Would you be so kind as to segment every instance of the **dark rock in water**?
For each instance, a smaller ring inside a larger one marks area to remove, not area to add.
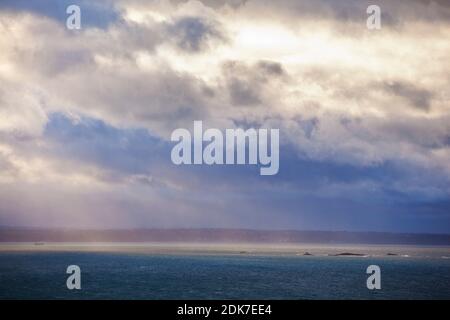
[[[365,254],[355,253],[346,252],[342,253],[336,254],[333,256],[365,256]]]
[[[305,251],[304,256],[312,256],[312,254],[308,252],[306,252]]]
[[[387,256],[398,256],[398,254],[392,253],[387,253]]]

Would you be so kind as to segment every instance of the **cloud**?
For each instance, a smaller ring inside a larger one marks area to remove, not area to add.
[[[382,30],[370,32],[365,26],[367,1],[282,1],[279,5],[271,1],[164,1],[80,2],[84,28],[75,32],[65,29],[64,3],[3,1],[0,8],[0,223],[34,224],[44,221],[72,225],[101,225],[106,219],[113,225],[270,227],[278,223],[278,227],[326,228],[352,228],[352,222],[362,215],[354,229],[380,229],[399,230],[402,222],[407,230],[444,231],[450,217],[443,212],[450,196],[450,164],[449,64],[450,46],[446,37],[450,29],[450,9],[444,1],[382,1]],[[205,126],[221,128],[254,127],[280,128],[282,149],[279,175],[269,178],[260,178],[255,167],[176,167],[170,161],[170,132],[177,127],[191,128],[193,120],[203,120]]]
[[[102,168],[113,170],[130,174],[140,174],[149,173],[149,169],[153,162],[160,161],[164,154],[171,151],[168,144],[163,144],[160,140],[153,137],[145,130],[141,129],[118,129],[110,126],[99,120],[83,118],[71,119],[61,114],[51,114],[45,129],[44,136],[47,141],[54,145],[53,152],[62,158],[78,159],[84,163],[93,163]]]
[[[236,61],[226,61],[223,65],[223,74],[225,78],[227,90],[229,94],[231,105],[238,106],[252,106],[264,104],[263,100],[269,98],[273,93],[271,92],[272,88],[277,81],[283,81],[285,74],[282,65],[276,62],[262,60],[253,65],[248,65],[242,62]]]
[[[403,97],[411,102],[412,106],[425,111],[429,110],[432,97],[432,93],[428,90],[417,88],[412,84],[401,82],[393,82],[384,84],[386,90],[391,92],[396,95]]]
[[[178,19],[169,28],[169,35],[175,38],[175,42],[181,50],[194,53],[206,48],[209,41],[216,40],[224,41],[225,39],[217,26],[201,18],[195,17],[183,17]]]

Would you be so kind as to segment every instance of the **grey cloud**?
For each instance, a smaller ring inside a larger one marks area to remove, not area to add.
[[[183,17],[174,22],[173,24],[168,27],[169,36],[175,37],[174,41],[181,50],[194,53],[205,49],[210,42],[215,40],[220,41],[225,41],[225,37],[217,22],[208,21],[200,17]]]
[[[148,52],[153,52],[156,47],[164,41],[163,35],[164,27],[162,24],[152,23],[154,24],[139,24],[131,22],[121,22],[116,24],[114,28],[115,37],[113,36],[111,41],[117,45],[113,47],[114,52],[137,50],[144,50]],[[111,44],[105,43],[106,47],[111,47]]]
[[[394,140],[398,144],[405,142],[418,148],[422,152],[427,152],[428,150],[435,149],[445,148],[450,130],[450,122],[448,116],[436,119],[417,119],[412,118],[402,119],[403,118],[384,120],[383,122],[379,121],[373,122],[369,124],[374,128],[371,129],[379,132],[378,137],[382,137],[386,140],[390,139]]]
[[[304,132],[305,136],[309,139],[311,139],[315,131],[317,131],[319,127],[320,121],[317,117],[315,117],[308,119],[304,119],[300,116],[295,119],[298,124],[302,129]]]
[[[401,81],[396,81],[392,82],[388,82],[383,84],[384,88],[388,91],[393,94],[404,98],[408,100],[415,108],[426,111],[429,111],[432,97],[433,99],[433,93],[425,89],[419,88],[413,84]]]
[[[394,1],[386,0],[379,0],[375,2],[370,0],[347,0],[343,1],[327,0],[303,0],[299,1],[295,0],[282,0],[279,4],[279,8],[285,8],[297,15],[338,19],[342,21],[350,21],[354,22],[358,21],[365,22],[367,17],[366,10],[369,5],[378,5],[381,9],[383,24],[392,25],[398,25],[406,23],[412,19],[416,20],[431,21],[441,20],[449,22],[450,18],[450,12],[447,0],[442,0],[398,0]]]
[[[77,109],[89,114],[101,114],[109,120],[117,124],[125,122],[138,124],[166,131],[177,127],[184,122],[208,117],[209,110],[206,106],[211,99],[204,91],[205,86],[203,82],[186,74],[180,74],[168,69],[149,72],[142,72],[130,66],[126,71],[108,71],[93,69],[91,78],[82,80],[79,75],[75,75],[64,84],[54,83],[55,88],[76,103]],[[108,110],[107,115],[102,112]]]
[[[261,71],[265,73],[270,76],[276,77],[285,75],[285,71],[281,63],[270,61],[265,60],[258,62],[257,66],[261,69]]]
[[[55,48],[48,50],[38,50],[32,55],[22,52],[23,61],[29,60],[26,62],[31,65],[35,65],[41,72],[50,76],[54,76],[64,72],[68,72],[72,69],[94,63],[94,61],[89,50],[68,48],[62,49]]]
[[[17,173],[17,169],[15,165],[11,162],[7,155],[0,151],[0,180],[2,176],[9,175],[16,175]]]
[[[161,64],[150,70],[143,70],[136,61],[136,52],[146,51],[151,55],[156,47],[164,40],[165,24],[137,24],[130,22],[121,22],[107,29],[73,35],[58,29],[54,22],[35,19],[34,28],[50,31],[39,34],[39,43],[45,44],[45,51],[39,46],[29,46],[14,42],[14,53],[11,57],[17,68],[28,75],[28,81],[35,92],[42,92],[46,95],[32,95],[37,100],[36,104],[48,104],[47,98],[50,94],[64,102],[62,107],[75,113],[83,113],[122,125],[139,125],[147,127],[152,126],[157,133],[166,132],[180,126],[185,122],[208,117],[210,107],[215,104],[216,91],[214,87],[209,85],[194,75],[173,70],[169,64]],[[14,94],[18,89],[8,90],[21,104],[25,103],[24,96],[25,84],[18,84],[13,88],[19,88],[21,95]],[[106,60],[106,66],[96,60],[98,56]],[[2,107],[17,110],[18,106],[7,105]],[[23,108],[29,115],[31,109],[29,105]],[[0,100],[4,100],[3,90],[0,88]]]
[[[85,31],[75,34],[63,28],[55,22],[38,18],[33,21],[33,29],[40,30],[38,45],[30,45],[18,42],[17,38],[11,38],[14,43],[11,50],[11,62],[14,62],[28,73],[51,77],[57,75],[65,73],[79,73],[94,67],[96,54],[109,58],[126,60],[130,63],[135,63],[135,53],[139,51],[154,52],[155,48],[164,41],[163,32],[164,28],[163,24],[149,24],[143,25],[130,22],[121,21],[106,30]],[[7,16],[5,25],[13,22],[13,18]]]
[[[264,98],[262,94],[264,90],[268,90],[272,80],[279,79],[283,80],[286,75],[282,65],[278,62],[262,60],[252,65],[248,65],[242,62],[236,61],[229,61],[223,64],[223,74],[225,78],[227,89],[229,93],[232,105],[253,106],[263,103]]]
[[[218,9],[226,5],[236,9],[245,4],[249,0],[225,0],[227,1],[219,0],[200,0],[204,5],[215,9]],[[174,0],[174,2],[181,3],[185,0]]]
[[[230,78],[228,84],[228,89],[230,94],[232,105],[242,105],[246,106],[259,104],[261,101],[257,91],[252,86],[252,84],[247,81],[240,80],[236,78]]]

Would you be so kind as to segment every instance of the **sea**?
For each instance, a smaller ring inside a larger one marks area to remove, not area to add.
[[[144,250],[145,246],[128,247],[109,245],[107,250],[88,250],[84,247],[73,246],[65,249],[57,249],[41,244],[35,244],[19,250],[15,247],[0,248],[0,299],[450,299],[450,248],[431,248],[377,247],[352,249],[356,252],[368,251],[367,255],[348,255],[348,248],[310,248],[257,250],[238,248],[234,250],[177,250],[161,247],[157,250]],[[81,271],[81,290],[69,290],[65,284],[69,276],[66,272],[69,265],[78,265]],[[369,276],[366,272],[369,265],[380,266],[381,289],[368,290],[366,282]]]

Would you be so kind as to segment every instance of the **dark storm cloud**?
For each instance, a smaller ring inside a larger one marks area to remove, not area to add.
[[[100,120],[83,117],[79,119],[72,119],[63,114],[55,113],[50,116],[44,132],[45,138],[52,146],[45,152],[50,152],[60,157],[87,163],[92,163],[99,167],[111,169],[123,174],[144,174],[149,173],[156,168],[167,165],[172,144],[151,135],[145,129],[121,129],[108,125]],[[338,164],[328,161],[315,161],[304,158],[299,158],[291,145],[282,145],[281,158],[283,165],[283,170],[271,180],[276,183],[287,182],[294,188],[307,189],[313,186],[317,187],[323,184],[344,183],[352,183],[364,180],[376,181],[388,185],[406,173],[394,165],[388,163],[372,167],[361,167],[344,164]],[[179,174],[193,172],[202,179],[210,180],[204,187],[211,188],[215,183],[232,186],[239,180],[257,183],[259,179],[255,178],[255,168],[247,167],[236,167],[230,168],[226,166],[212,167],[206,170],[197,166],[178,168]],[[309,126],[314,126],[315,120],[303,121],[306,131]],[[225,175],[229,181],[224,180]]]
[[[267,188],[267,184],[288,186],[293,198],[301,194],[305,196],[313,191],[315,197],[323,199],[338,198],[376,205],[381,205],[387,201],[394,206],[402,205],[408,203],[427,201],[431,203],[445,199],[446,178],[437,173],[423,172],[419,168],[399,162],[389,161],[368,167],[335,162],[330,160],[317,161],[298,154],[294,146],[282,144],[280,154],[282,167],[278,175],[265,180],[258,176],[256,166],[213,166],[209,167],[193,166],[171,166],[169,156],[172,144],[150,135],[145,129],[121,129],[110,126],[99,120],[88,118],[73,120],[62,114],[54,114],[50,118],[45,131],[46,140],[51,144],[50,152],[59,157],[90,164],[114,171],[116,176],[139,175],[137,181],[144,184],[153,183],[145,174],[157,175],[169,165],[172,176],[176,176],[180,183],[200,193],[207,190],[221,194],[222,191],[251,193],[254,199],[262,199],[262,194],[257,195]],[[414,180],[420,180],[425,185],[434,185],[433,189],[429,189],[426,195],[408,188],[415,184]],[[300,120],[306,131],[316,126],[315,119]],[[321,206],[315,203],[316,212],[320,211]],[[247,128],[243,123],[237,123],[238,127]]]

